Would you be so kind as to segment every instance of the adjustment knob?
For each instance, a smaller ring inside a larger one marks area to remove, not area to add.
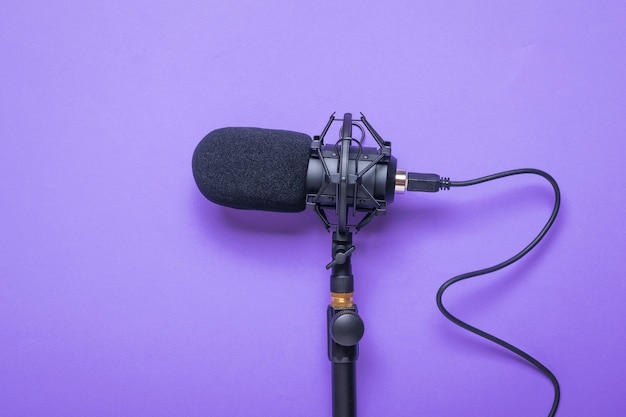
[[[344,346],[352,346],[358,344],[364,333],[364,323],[358,314],[352,310],[340,310],[331,319],[329,329],[330,335],[333,341],[338,344]]]
[[[349,248],[344,252],[339,251],[335,255],[333,261],[326,265],[326,270],[330,269],[334,266],[339,264],[341,265],[345,264],[348,259],[354,251],[356,247],[352,246]]]

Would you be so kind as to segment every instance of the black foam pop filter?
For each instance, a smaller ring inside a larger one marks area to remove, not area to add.
[[[208,199],[217,204],[239,209],[285,212],[296,212],[303,211],[305,207],[307,170],[310,153],[311,138],[306,134],[282,130],[232,127],[214,130],[202,139],[194,151],[192,162],[193,175],[200,191]]]

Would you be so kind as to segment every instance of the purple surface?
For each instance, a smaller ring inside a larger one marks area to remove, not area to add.
[[[548,238],[523,262],[500,273],[461,284],[448,293],[447,305],[463,318],[527,350],[556,372],[564,391],[559,416],[619,416],[626,415],[624,343],[626,337],[625,222],[626,90],[626,8],[623,2],[512,2],[508,4],[386,2],[384,6],[352,2],[107,2],[103,3],[6,1],[0,7],[0,346],[0,416],[330,416],[330,369],[325,350],[325,309],[328,299],[329,238],[312,212],[294,214],[239,212],[211,205],[196,190],[189,165],[195,144],[209,131],[223,126],[258,126],[319,134],[331,112],[364,112],[384,139],[392,141],[401,166],[414,171],[434,172],[460,180],[526,165],[547,170],[560,181],[564,198],[561,216]],[[367,327],[358,364],[359,416],[547,416],[553,392],[549,382],[530,366],[448,323],[436,309],[434,298],[438,286],[453,275],[493,264],[516,252],[534,236],[550,213],[551,193],[546,182],[530,177],[432,195],[400,195],[388,214],[355,237],[356,298]]]

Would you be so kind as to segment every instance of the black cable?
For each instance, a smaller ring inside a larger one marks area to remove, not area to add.
[[[522,174],[534,174],[543,177],[552,185],[555,195],[555,202],[551,216],[543,228],[531,243],[518,253],[510,258],[494,266],[459,275],[448,280],[439,288],[436,298],[438,308],[444,316],[457,325],[471,332],[505,348],[522,358],[534,366],[552,381],[554,389],[554,400],[548,417],[555,416],[560,400],[560,389],[558,381],[554,374],[544,365],[527,353],[505,341],[484,331],[472,326],[453,315],[443,306],[442,297],[445,291],[452,285],[463,280],[497,271],[514,263],[530,252],[543,238],[554,223],[560,208],[560,189],[553,177],[543,171],[535,169],[519,169],[503,172],[471,180],[458,182],[450,181],[445,177],[440,180],[441,188],[470,186],[510,176]]]

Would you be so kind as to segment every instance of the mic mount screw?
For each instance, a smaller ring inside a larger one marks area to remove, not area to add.
[[[345,264],[348,259],[352,253],[356,249],[354,248],[356,247],[352,246],[349,248],[344,252],[337,252],[334,258],[330,263],[325,266],[327,270],[338,264],[341,265]]]

